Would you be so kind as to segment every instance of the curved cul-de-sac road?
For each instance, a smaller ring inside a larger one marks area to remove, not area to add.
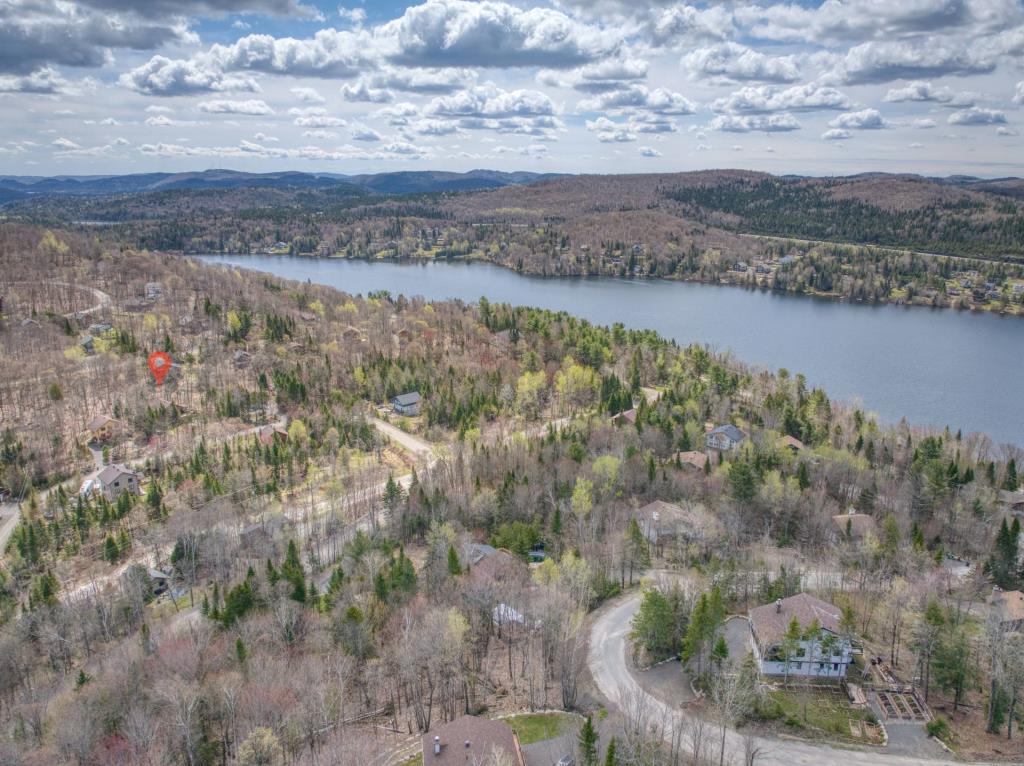
[[[597,615],[592,624],[588,657],[588,666],[594,682],[601,695],[615,706],[635,705],[637,700],[643,700],[650,720],[669,720],[672,715],[681,716],[684,721],[693,716],[669,700],[661,699],[647,692],[638,682],[630,670],[627,655],[631,619],[638,609],[641,593],[635,592],[605,607]],[[755,766],[912,766],[919,763],[934,766],[963,766],[964,761],[927,759],[896,755],[876,750],[839,748],[799,741],[756,737],[753,744],[756,749]],[[744,764],[745,738],[731,729],[726,736],[726,764]],[[704,735],[714,741],[711,745],[714,763],[718,762],[720,729],[714,726],[714,732]],[[683,739],[683,752],[693,752],[686,734]]]

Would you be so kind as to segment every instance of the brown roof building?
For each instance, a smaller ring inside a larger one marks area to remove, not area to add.
[[[676,454],[677,458],[683,467],[691,466],[698,469],[703,470],[708,459],[705,453],[697,451],[683,451]]]
[[[785,435],[781,441],[782,445],[791,449],[794,451],[800,451],[806,448],[805,447],[804,443],[798,439],[790,435]]]
[[[517,735],[508,725],[503,722],[469,715],[465,715],[451,722],[435,727],[422,736],[422,761],[424,766],[525,766],[525,761]]]
[[[751,609],[748,614],[755,661],[761,673],[768,676],[799,676],[836,681],[844,677],[854,652],[851,641],[840,633],[841,611],[833,605],[804,593]],[[788,628],[795,619],[801,634],[794,644],[786,640]],[[809,633],[809,629],[816,621],[821,630],[818,634]]]
[[[760,644],[766,646],[781,643],[793,618],[795,618],[802,629],[806,629],[817,619],[819,626],[823,629],[839,635],[841,614],[839,608],[827,602],[804,593],[800,593],[773,603],[753,608],[749,612],[751,628]]]

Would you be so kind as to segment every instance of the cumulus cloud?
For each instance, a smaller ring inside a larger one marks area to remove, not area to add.
[[[248,141],[241,141],[237,145],[217,146],[195,146],[165,143],[145,144],[138,148],[141,153],[148,156],[175,158],[199,157],[206,158],[235,158],[250,159],[254,158],[323,161],[419,159],[430,156],[429,149],[406,142],[395,142],[370,150],[349,145],[340,146],[329,150],[314,146],[288,148],[284,147],[271,147]]]
[[[890,123],[886,121],[876,109],[866,108],[858,111],[850,112],[839,115],[829,122],[830,127],[841,129],[848,129],[863,130],[882,129],[891,127]]]
[[[454,117],[478,117],[491,118],[553,115],[557,112],[554,103],[545,93],[535,90],[521,89],[507,91],[489,83],[483,86],[474,87],[452,95],[433,99],[427,107],[427,113],[437,116]]]
[[[997,126],[996,131],[997,135],[1004,136],[1015,136],[1019,135],[1017,131],[1008,127],[1002,125],[998,127]]]
[[[1013,97],[1013,102],[1017,104],[1024,104],[1024,81],[1020,81],[1016,85],[1015,93]]]
[[[786,132],[798,130],[802,127],[792,114],[784,113],[777,114],[735,115],[720,115],[712,120],[709,127],[719,131],[740,133],[753,132]]]
[[[849,109],[854,104],[847,96],[833,87],[811,84],[806,84],[780,90],[772,86],[749,86],[742,88],[726,97],[715,100],[711,105],[714,112],[733,114],[753,114],[760,113]]]
[[[847,84],[860,84],[883,83],[899,79],[914,79],[955,75],[970,75],[990,72],[996,67],[993,57],[983,55],[958,40],[946,40],[934,39],[920,42],[874,41],[860,44],[850,49],[841,60],[839,70],[840,79]]]
[[[957,93],[945,86],[938,87],[929,82],[923,81],[912,81],[902,87],[889,89],[883,99],[888,102],[933,102],[957,108],[973,106],[976,99],[975,94],[964,92]]]
[[[144,64],[122,75],[119,79],[120,84],[143,94],[161,96],[176,96],[202,93],[232,91],[259,92],[259,85],[251,78],[229,74],[207,61],[173,60],[158,54]]]
[[[775,41],[841,44],[870,40],[915,39],[950,29],[967,29],[980,33],[997,31],[1019,22],[1021,14],[1015,3],[1003,2],[971,2],[967,0],[907,0],[895,3],[884,0],[828,0],[817,6],[805,6],[794,3],[751,4],[737,7],[734,20],[756,38]]]
[[[834,128],[824,132],[821,136],[823,140],[832,141],[845,140],[853,138],[853,134],[850,130],[838,128]]]
[[[648,61],[637,58],[626,57],[609,59],[585,66],[568,73],[564,73],[553,70],[544,70],[538,74],[537,80],[540,84],[552,87],[562,87],[573,88],[584,93],[602,93],[626,87],[632,83],[644,79],[647,74],[649,66]]]
[[[314,88],[310,87],[294,87],[289,90],[298,100],[305,103],[320,104],[325,103],[326,99]]]
[[[71,88],[70,84],[53,67],[43,67],[27,75],[0,75],[0,93],[19,93],[54,94],[68,92]]]
[[[410,129],[416,134],[428,136],[441,136],[454,134],[459,132],[458,124],[450,121],[434,119],[422,119],[414,122],[409,125]]]
[[[578,105],[579,111],[642,110],[668,115],[682,115],[693,114],[697,108],[695,103],[681,94],[662,88],[650,89],[643,85],[636,84],[620,89],[601,94],[589,99],[582,100]]]
[[[725,42],[696,50],[684,56],[681,63],[694,77],[721,79],[731,81],[754,81],[774,83],[787,83],[794,82],[800,78],[800,71],[794,55],[780,57],[770,56],[734,42]]]
[[[354,124],[351,129],[352,140],[368,142],[376,142],[382,139],[381,134],[375,130],[363,124]]]
[[[189,30],[180,10],[169,17],[165,14],[138,13],[137,4],[113,2],[106,8],[93,7],[96,3],[75,3],[58,0],[5,0],[0,6],[0,72],[23,75],[54,65],[73,67],[100,67],[113,61],[113,49],[153,50],[165,44],[194,42],[196,38]]]
[[[273,114],[274,110],[262,100],[247,100],[243,101],[229,100],[213,100],[197,103],[197,109],[202,112],[218,114],[263,115]]]
[[[295,117],[294,124],[299,127],[316,128],[320,128],[343,127],[349,125],[345,119],[329,115],[327,109],[320,107],[308,107],[306,108],[293,108],[289,110],[289,114]]]
[[[52,145],[59,149],[70,150],[81,149],[80,145],[73,141],[64,137],[60,137],[52,142]]]
[[[616,50],[621,41],[620,35],[577,21],[560,11],[544,8],[523,9],[495,0],[472,2],[465,0],[434,0],[407,8],[403,16],[382,26],[378,35],[391,44],[390,59],[397,63],[413,66],[444,67],[526,67],[571,68],[603,58]]]
[[[729,9],[719,6],[704,8],[683,4],[675,4],[657,14],[648,23],[647,31],[653,43],[658,45],[673,46],[713,40],[726,40],[736,33],[734,18]]]
[[[1001,111],[992,109],[976,107],[972,107],[967,109],[957,111],[950,114],[947,122],[952,125],[960,125],[971,126],[1001,124],[1005,124],[1007,120],[1005,113]]]
[[[649,158],[655,158],[663,156],[661,152],[651,147],[645,146],[640,147],[640,152],[641,156]]]
[[[379,89],[371,88],[365,80],[361,80],[355,84],[346,84],[341,87],[340,92],[346,101],[355,102],[380,103],[387,103],[393,100],[393,93],[386,89]]]
[[[614,122],[605,117],[600,117],[593,121],[586,121],[586,126],[588,130],[596,134],[599,141],[603,143],[630,142],[637,140],[637,135],[628,129],[628,127]]]
[[[376,118],[386,120],[389,125],[400,127],[408,125],[411,119],[419,114],[418,108],[413,104],[409,102],[401,102],[377,111],[372,116]]]

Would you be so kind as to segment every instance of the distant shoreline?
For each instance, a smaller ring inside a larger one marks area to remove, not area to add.
[[[230,252],[179,252],[182,257],[205,256],[225,256],[245,258],[250,256],[296,258],[324,261],[336,260],[401,264],[453,263],[485,263],[527,277],[543,279],[596,280],[610,279],[675,282],[737,288],[772,293],[784,296],[848,303],[852,305],[878,306],[889,305],[908,308],[925,308],[935,310],[954,310],[958,312],[977,314],[990,314],[1001,317],[1024,318],[1024,306],[1017,310],[999,311],[987,308],[967,307],[949,304],[935,304],[921,300],[908,301],[896,300],[877,300],[869,301],[851,298],[838,293],[804,292],[781,290],[760,282],[753,286],[730,280],[715,281],[685,276],[577,274],[547,274],[534,271],[520,270],[483,256],[465,255],[442,257],[388,256],[359,256],[300,254],[273,252],[234,253]],[[950,257],[970,260],[962,257],[937,255],[933,257]]]

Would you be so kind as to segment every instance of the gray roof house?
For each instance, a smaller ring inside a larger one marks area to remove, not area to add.
[[[139,495],[141,475],[120,464],[111,464],[102,469],[97,476],[95,486],[109,501],[115,500],[126,491]]]
[[[743,431],[734,425],[730,424],[717,426],[706,434],[706,446],[710,449],[722,451],[732,450],[738,447],[746,437]]]
[[[420,414],[421,404],[421,397],[419,392],[409,392],[395,397],[391,400],[392,410],[397,414],[415,416]]]

